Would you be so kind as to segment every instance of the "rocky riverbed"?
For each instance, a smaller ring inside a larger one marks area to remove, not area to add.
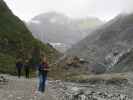
[[[131,76],[127,78],[129,78],[128,83],[127,81],[121,82],[108,83],[104,82],[97,83],[91,84],[93,83],[76,83],[66,82],[56,81],[52,82],[54,81],[49,82],[50,88],[52,88],[53,92],[56,96],[61,97],[57,99],[60,100],[133,100],[133,86],[132,82],[133,82],[132,78],[132,74],[131,73],[127,75]]]
[[[51,86],[54,90],[55,94],[56,92],[59,98],[60,96],[60,99],[58,100],[133,100],[133,96],[131,95],[133,95],[132,91],[133,93],[133,86],[122,86],[124,85],[120,86],[113,85],[95,84],[96,85],[89,84],[85,84],[63,83],[65,84],[61,83],[58,82],[57,85],[55,82],[54,85]],[[55,87],[55,83],[56,85]]]

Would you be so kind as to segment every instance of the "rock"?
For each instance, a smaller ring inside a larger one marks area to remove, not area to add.
[[[7,83],[8,81],[4,76],[0,76],[0,84],[2,84],[2,85]]]
[[[122,94],[120,94],[120,100],[126,100],[127,96]]]
[[[8,97],[8,98],[12,98],[13,96],[11,93]]]
[[[22,100],[22,97],[16,97],[16,100]]]
[[[79,95],[80,100],[85,100],[86,98],[86,96],[84,95]]]

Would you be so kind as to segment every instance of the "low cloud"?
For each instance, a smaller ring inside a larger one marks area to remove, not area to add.
[[[76,17],[83,17],[92,16],[97,17],[103,20],[108,20],[116,16],[121,13],[129,13],[133,12],[133,0],[5,0],[9,6],[17,16],[18,16],[24,20],[28,20],[37,15],[38,14],[47,12],[51,11],[55,11],[63,13],[67,15],[75,18]]]

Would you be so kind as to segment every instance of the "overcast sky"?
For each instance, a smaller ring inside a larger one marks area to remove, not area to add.
[[[63,13],[71,17],[76,18],[80,18],[89,16],[93,17],[94,16],[99,18],[102,20],[106,20],[106,21],[111,19],[117,15],[122,12],[127,13],[132,12],[133,10],[133,0],[5,0],[8,5],[13,12],[23,20],[28,21],[33,17],[41,13],[43,13],[51,11],[55,11]]]

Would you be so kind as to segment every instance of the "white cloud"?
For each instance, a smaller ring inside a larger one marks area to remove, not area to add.
[[[50,11],[53,11],[62,12],[68,15],[68,16],[75,17],[80,17],[93,16],[98,17],[104,20],[107,20],[112,18],[118,14],[122,12],[129,12],[133,11],[133,0],[5,0],[9,6],[17,16],[18,16],[22,19],[27,21],[33,17],[38,14],[43,13]]]

